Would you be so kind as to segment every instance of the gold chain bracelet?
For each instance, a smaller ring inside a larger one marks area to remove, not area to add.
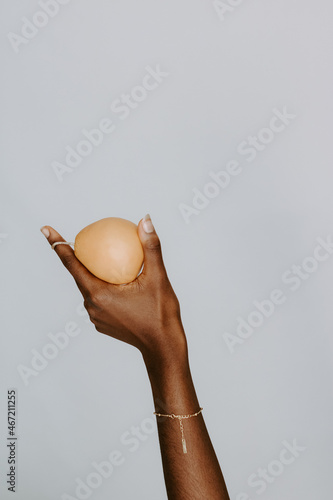
[[[183,420],[186,419],[197,416],[203,411],[203,408],[199,408],[201,409],[197,412],[193,414],[185,415],[166,414],[162,414],[155,412],[153,414],[159,417],[166,417],[179,420],[182,439],[182,441],[183,453],[186,454],[187,453],[187,449],[186,442],[184,434]]]

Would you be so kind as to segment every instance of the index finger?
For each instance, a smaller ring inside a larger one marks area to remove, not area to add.
[[[100,280],[91,273],[76,257],[73,249],[68,245],[56,245],[54,249],[64,265],[73,277],[83,296],[93,295],[93,291],[97,289]],[[57,242],[65,242],[64,238],[55,230],[49,226],[44,226],[40,229],[47,239],[51,246]]]

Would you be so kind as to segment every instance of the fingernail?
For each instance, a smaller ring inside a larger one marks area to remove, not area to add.
[[[41,227],[40,230],[44,235],[47,239],[50,235],[50,231],[45,227]]]
[[[149,214],[147,214],[143,219],[143,228],[146,233],[150,233],[154,232],[154,227],[153,225]]]

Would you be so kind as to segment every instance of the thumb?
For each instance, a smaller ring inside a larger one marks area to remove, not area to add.
[[[163,260],[160,241],[153,225],[149,213],[138,223],[138,234],[144,250],[144,268],[142,274],[152,277],[166,277],[166,272]]]

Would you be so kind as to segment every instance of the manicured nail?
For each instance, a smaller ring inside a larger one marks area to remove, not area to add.
[[[143,228],[146,233],[150,233],[154,232],[154,227],[153,225],[149,214],[147,214],[143,219]]]
[[[40,230],[44,235],[47,239],[50,235],[50,231],[45,227],[41,227]]]

